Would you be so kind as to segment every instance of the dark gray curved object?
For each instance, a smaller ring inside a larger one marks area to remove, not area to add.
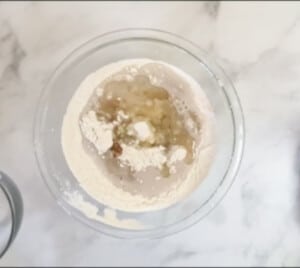
[[[4,247],[2,251],[0,249],[0,258],[2,257],[11,245],[15,238],[20,228],[22,220],[23,212],[23,204],[21,195],[15,183],[4,173],[0,171],[0,191],[2,190],[7,199],[8,203],[10,207],[11,215],[11,220],[12,224],[11,225],[9,238]]]

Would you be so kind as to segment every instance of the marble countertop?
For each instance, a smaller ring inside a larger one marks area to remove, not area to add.
[[[213,265],[241,266],[272,265],[283,266],[300,265],[300,46],[300,3],[294,2],[209,2],[88,2],[0,2],[0,168],[14,178],[23,195],[25,208],[24,221],[18,236],[10,250],[0,261],[0,265],[46,265],[50,266],[61,265],[149,265]],[[38,97],[47,78],[63,57],[80,44],[92,37],[108,31],[127,27],[146,27],[157,28],[173,32],[192,40],[214,55],[232,79],[240,97],[246,119],[247,140],[242,166],[235,182],[224,200],[209,216],[191,228],[176,235],[161,240],[141,241],[121,241],[96,233],[70,217],[58,207],[38,173],[32,145],[32,123]]]

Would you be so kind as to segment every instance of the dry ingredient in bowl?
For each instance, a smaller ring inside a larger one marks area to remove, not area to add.
[[[95,199],[104,204],[121,210],[134,212],[158,209],[171,205],[190,193],[207,173],[213,157],[213,131],[214,117],[208,101],[197,82],[177,68],[163,62],[146,59],[135,59],[113,63],[103,67],[86,78],[75,93],[69,104],[64,118],[62,130],[62,144],[65,157],[72,172],[84,190]]]

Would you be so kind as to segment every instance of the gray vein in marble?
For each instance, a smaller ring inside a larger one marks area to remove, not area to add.
[[[0,33],[4,33],[0,38],[0,51],[2,50],[7,52],[10,59],[7,65],[8,66],[5,66],[1,76],[0,77],[0,90],[5,88],[3,86],[3,81],[13,79],[14,77],[19,78],[19,68],[22,61],[26,54],[21,45],[16,34],[14,32],[11,26],[8,22],[5,22],[1,24],[1,26]],[[5,46],[6,47],[8,47],[8,51],[6,51]]]
[[[211,17],[216,18],[217,18],[218,14],[220,9],[221,3],[220,1],[208,1],[210,2],[205,2],[204,5],[205,10]]]
[[[281,43],[287,35],[291,33],[298,25],[300,22],[300,15],[296,17],[294,21],[290,26],[285,32],[279,43]]]
[[[258,266],[267,266],[269,260],[279,247],[280,248],[283,243],[283,241],[288,229],[287,228],[285,232],[281,232],[278,236],[277,234],[277,238],[268,249],[259,249],[254,245],[250,246],[249,249],[249,253],[252,251]]]
[[[249,186],[249,181],[245,181],[247,182],[243,184],[241,188],[241,198],[243,203],[244,209],[243,218],[243,222],[247,228],[253,227],[255,224],[252,219],[255,218],[255,213],[259,205],[262,201],[262,197],[261,196],[256,190],[252,189],[250,185]]]
[[[160,264],[161,266],[170,265],[170,263],[176,263],[176,261],[183,260],[191,257],[197,255],[197,252],[193,251],[184,250],[178,247],[178,248],[163,258],[160,262]]]
[[[257,57],[256,61],[239,64],[234,64],[229,60],[222,58],[219,59],[223,66],[230,66],[229,72],[230,78],[231,76],[232,81],[234,81],[238,78],[241,73],[245,73],[247,72],[263,61],[268,59],[272,57],[278,53],[280,45],[284,42],[287,37],[295,28],[299,26],[300,20],[300,16],[297,16],[293,22],[286,30],[282,35],[280,39],[270,47],[267,49],[261,52]],[[210,48],[213,52],[214,48],[214,44],[211,44]],[[228,72],[227,68],[226,71]]]

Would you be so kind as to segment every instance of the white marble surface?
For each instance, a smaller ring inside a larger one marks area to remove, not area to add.
[[[0,265],[195,265],[300,265],[300,25],[300,3],[266,2],[229,2],[225,3],[177,2],[121,2],[89,2],[44,3],[40,2],[0,2],[0,169],[5,171],[15,179],[23,194],[25,205],[25,216],[19,235],[9,252],[0,261]],[[107,31],[125,27],[154,27],[177,33],[195,42],[213,54],[232,78],[242,102],[246,120],[247,136],[246,148],[243,163],[236,181],[224,200],[208,217],[193,227],[179,234],[160,240],[132,242],[116,240],[96,233],[65,214],[56,204],[38,174],[32,146],[32,121],[39,93],[50,73],[66,54],[85,40]]]

